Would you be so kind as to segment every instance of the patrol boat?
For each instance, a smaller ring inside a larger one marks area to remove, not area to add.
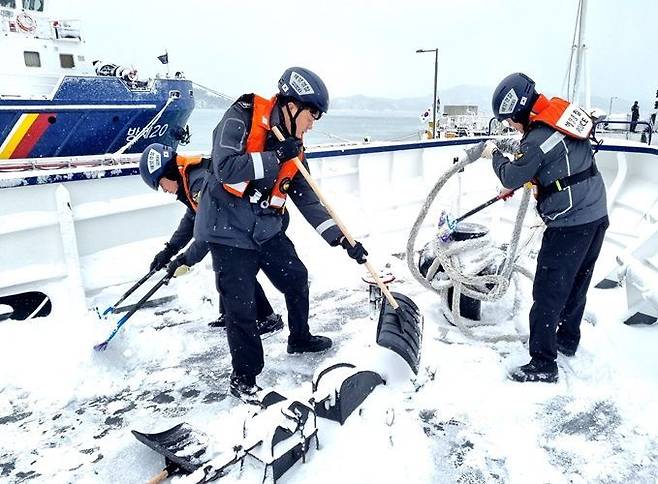
[[[153,141],[175,146],[189,138],[186,123],[194,107],[192,83],[180,75],[173,78],[158,78],[140,81],[136,70],[94,60],[86,51],[79,21],[49,17],[46,0],[22,0],[2,0],[0,4],[0,55],[3,65],[0,75],[0,160],[91,155],[119,152],[140,152]]]

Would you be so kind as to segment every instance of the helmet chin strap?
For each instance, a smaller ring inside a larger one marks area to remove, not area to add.
[[[297,129],[296,120],[300,114],[302,110],[298,109],[296,113],[293,115],[289,107],[289,101],[286,101],[284,104],[286,110],[290,121],[291,129],[286,135],[296,137],[296,133]],[[280,105],[279,106],[280,114],[282,118],[283,116],[282,109]],[[285,129],[288,130],[287,126],[285,126]]]

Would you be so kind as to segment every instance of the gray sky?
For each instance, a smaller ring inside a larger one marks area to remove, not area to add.
[[[190,79],[231,95],[254,91],[269,96],[285,66],[301,65],[321,74],[333,96],[363,95],[389,97],[411,97],[431,94],[433,81],[433,54],[416,54],[415,49],[439,47],[439,89],[466,84],[494,87],[503,76],[520,69],[535,79],[539,90],[555,96],[561,94],[575,23],[577,0],[524,1],[520,0],[406,0],[402,1],[344,0],[320,1],[178,0],[114,0],[110,1],[54,0],[52,7],[70,18],[81,18],[90,51],[103,59],[135,66],[143,76],[162,68],[155,57],[168,49],[172,71],[183,70]],[[658,86],[658,0],[590,0],[586,27],[592,95],[652,99]]]

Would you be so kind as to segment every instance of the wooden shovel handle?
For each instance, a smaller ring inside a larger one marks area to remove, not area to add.
[[[167,469],[163,469],[159,474],[150,479],[147,483],[148,484],[158,484],[164,480],[169,476],[169,473]]]
[[[325,208],[349,242],[354,247],[357,243],[322,193],[320,188],[312,177],[299,158],[296,156],[292,159],[298,169],[309,184]],[[395,299],[381,279],[379,275],[367,260],[365,265],[372,277],[393,308],[397,310],[399,306]],[[279,141],[284,141],[285,138],[277,126],[273,126],[272,131]]]

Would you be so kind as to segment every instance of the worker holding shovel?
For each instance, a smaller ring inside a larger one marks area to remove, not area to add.
[[[533,289],[533,305],[530,312],[530,338],[529,342],[530,362],[513,370],[509,375],[513,380],[522,382],[531,381],[556,382],[558,377],[556,361],[558,351],[566,356],[574,356],[580,341],[580,324],[584,310],[588,288],[608,224],[605,188],[602,177],[596,167],[589,138],[593,125],[591,119],[582,109],[560,98],[548,99],[535,91],[535,82],[523,73],[514,73],[503,79],[494,92],[492,102],[494,115],[500,121],[504,121],[523,134],[519,151],[511,161],[501,153],[493,141],[488,141],[481,156],[492,159],[493,170],[506,188],[516,188],[531,180],[537,185],[538,194],[537,209],[546,226],[538,257]]]
[[[287,348],[288,353],[320,352],[331,347],[332,341],[327,337],[311,334],[308,323],[309,307],[308,274],[293,245],[282,229],[284,206],[289,195],[309,223],[328,244],[345,248],[349,256],[360,263],[366,263],[367,252],[361,244],[348,241],[291,159],[303,156],[303,136],[329,108],[329,97],[327,89],[321,78],[306,68],[294,67],[286,70],[278,82],[278,94],[268,100],[252,93],[243,95],[228,109],[213,133],[212,166],[201,196],[194,232],[195,239],[209,243],[215,271],[219,274],[219,290],[224,296],[228,316],[227,333],[233,369],[230,381],[230,393],[247,402],[257,402],[259,388],[256,384],[256,376],[262,371],[264,360],[262,344],[256,333],[254,295],[257,271],[262,270],[270,280],[285,296],[288,313],[289,334]],[[282,140],[277,138],[273,131],[274,126],[280,130]]]
[[[154,258],[150,266],[151,271],[166,268],[171,277],[180,266],[191,266],[201,261],[208,252],[207,243],[193,240],[193,230],[198,204],[198,195],[208,169],[209,161],[199,156],[186,157],[178,154],[170,147],[156,143],[148,146],[142,154],[140,161],[140,174],[145,183],[154,190],[161,189],[176,196],[177,200],[186,206],[186,211],[181,220],[177,229],[165,246]],[[283,328],[282,317],[274,312],[260,284],[256,283],[255,297],[257,312],[257,328],[260,336]],[[213,327],[224,327],[226,324],[223,297],[220,293],[219,306],[219,318],[208,324]],[[219,275],[215,274],[217,284]]]

